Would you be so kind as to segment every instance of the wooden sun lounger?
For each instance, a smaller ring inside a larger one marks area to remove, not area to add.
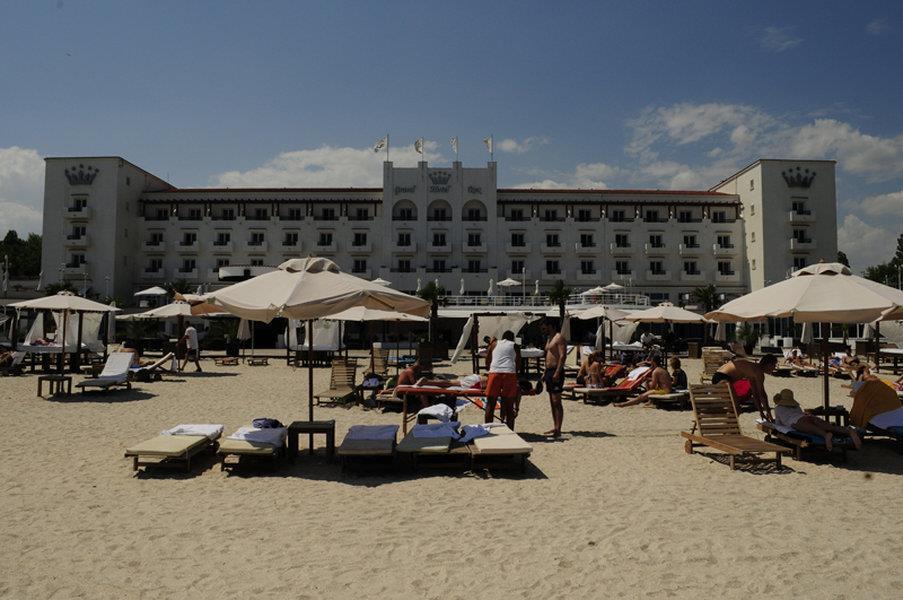
[[[713,375],[717,372],[719,368],[730,360],[731,353],[719,347],[702,347],[703,371],[700,377],[700,383],[710,383]]]
[[[242,457],[249,457],[272,460],[274,466],[278,458],[284,455],[285,445],[278,447],[266,444],[262,444],[249,441],[224,438],[219,444],[217,454],[220,458],[220,467],[221,471],[238,466]],[[227,462],[227,457],[234,457],[238,459],[236,462]]]
[[[685,452],[693,454],[694,448],[704,446],[718,450],[729,455],[729,463],[732,470],[736,469],[736,459],[741,458],[751,462],[773,462],[780,467],[782,453],[788,452],[788,448],[743,435],[740,429],[736,404],[730,386],[725,382],[714,385],[690,385],[690,399],[694,417],[693,430],[680,433],[686,439]],[[774,452],[774,459],[762,459],[759,455]]]
[[[675,406],[681,409],[685,409],[689,407],[690,403],[690,396],[689,391],[677,391],[672,393],[651,395],[647,398],[656,406],[664,405],[671,406]]]
[[[334,359],[332,362],[329,388],[315,393],[314,398],[317,405],[321,404],[321,399],[327,399],[332,402],[350,396],[358,396],[359,392],[356,382],[356,373],[357,369],[356,362],[347,361],[343,359]]]
[[[343,471],[349,460],[358,459],[374,459],[385,458],[392,459],[395,454],[397,443],[395,435],[390,439],[349,439],[347,432],[345,437],[337,449],[337,453],[340,458],[341,464]],[[395,433],[397,437],[397,426],[395,426]],[[357,426],[365,428],[372,426]]]
[[[420,466],[443,467],[464,464],[468,469],[471,465],[471,445],[464,445],[454,442],[451,437],[426,438],[415,438],[413,431],[407,433],[395,449],[399,455],[406,455],[410,461],[411,469]]]
[[[638,394],[642,386],[651,376],[653,370],[650,366],[646,371],[633,379],[625,378],[618,385],[610,387],[598,388],[583,387],[574,389],[574,393],[582,395],[584,404],[593,401],[605,400],[610,401],[614,399]]]
[[[158,466],[167,467],[184,465],[185,471],[190,471],[191,458],[196,455],[207,450],[214,450],[217,446],[217,441],[202,435],[161,435],[155,437],[130,447],[126,449],[124,456],[133,458],[133,471],[137,471],[139,467]]]
[[[527,458],[532,454],[532,446],[517,434],[505,425],[496,424],[489,435],[472,440],[469,445],[471,454],[471,459],[474,464],[481,460],[496,460],[500,458],[513,459],[519,462],[521,472],[525,472]]]

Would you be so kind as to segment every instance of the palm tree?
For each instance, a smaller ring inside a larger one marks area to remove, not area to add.
[[[431,302],[431,307],[429,320],[430,328],[430,342],[432,342],[436,326],[436,321],[438,318],[438,311],[440,303],[447,294],[446,290],[434,282],[428,282],[417,294],[421,299]]]
[[[571,289],[565,286],[563,280],[557,280],[548,295],[550,302],[558,305],[560,322],[563,323],[565,315],[565,306],[568,299],[572,293]]]
[[[703,307],[705,314],[714,310],[720,305],[720,299],[716,287],[711,284],[696,288],[690,293],[690,298]]]

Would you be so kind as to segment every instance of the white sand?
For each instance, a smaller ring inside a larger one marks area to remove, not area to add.
[[[690,425],[690,412],[590,406],[566,401],[565,440],[543,442],[536,434],[551,427],[546,397],[525,399],[517,428],[535,446],[527,476],[499,471],[490,476],[428,471],[373,476],[344,475],[320,453],[272,473],[260,469],[224,474],[210,461],[200,460],[190,475],[165,471],[134,477],[123,449],[179,422],[219,422],[230,431],[262,415],[288,422],[307,417],[306,371],[284,367],[215,367],[207,360],[204,367],[223,376],[177,376],[174,381],[137,385],[140,391],[96,395],[65,402],[37,399],[35,376],[0,379],[0,418],[5,431],[0,444],[0,596],[12,598],[431,598],[768,597],[897,598],[903,590],[903,512],[901,508],[903,457],[888,443],[870,443],[843,466],[786,460],[786,473],[734,472],[707,457],[685,454],[679,432]],[[337,439],[354,423],[400,423],[400,415],[356,408],[316,408],[317,417],[337,420]],[[768,378],[769,393],[789,386],[806,407],[820,403],[821,380]],[[685,361],[692,382],[698,378],[699,361]],[[756,435],[752,414],[742,418],[746,432]],[[846,399],[838,381],[831,382],[834,400]],[[325,385],[329,371],[319,369],[316,384]],[[481,414],[471,409],[465,420],[479,422]]]

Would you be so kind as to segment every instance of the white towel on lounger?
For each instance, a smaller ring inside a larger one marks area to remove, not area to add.
[[[205,436],[212,440],[217,439],[223,432],[224,426],[220,424],[181,424],[161,432],[162,435],[182,435]]]
[[[426,416],[435,418],[442,422],[449,422],[454,416],[454,412],[450,406],[440,403],[422,409],[416,414],[419,416]]]
[[[399,425],[354,425],[348,429],[345,440],[395,440]]]
[[[284,428],[265,428],[241,427],[226,438],[228,439],[241,440],[257,444],[261,444],[278,448],[283,446],[287,430]]]
[[[457,429],[460,423],[453,421],[453,422],[429,424],[417,424],[412,429],[413,438],[435,438],[450,437],[454,439],[458,438]]]

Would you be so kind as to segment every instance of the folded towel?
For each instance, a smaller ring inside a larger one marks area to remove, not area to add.
[[[346,440],[395,440],[398,429],[398,425],[355,425],[350,427],[345,437]]]
[[[467,443],[476,438],[487,436],[491,433],[491,427],[487,426],[489,424],[478,424],[474,425],[465,425],[462,429],[462,435],[458,442]]]
[[[454,439],[458,439],[458,434],[457,430],[460,424],[455,421],[450,422],[431,424],[421,424],[415,425],[412,429],[412,435],[416,438],[435,438],[450,437]]]
[[[451,420],[454,415],[452,408],[444,404],[436,404],[422,409],[416,414],[419,416],[423,416],[432,417],[442,422],[447,422]]]
[[[263,445],[272,446],[278,448],[284,445],[287,430],[284,428],[273,428],[259,429],[252,427],[241,427],[226,438],[228,439],[241,440]]]
[[[219,424],[181,424],[161,432],[162,435],[182,435],[205,436],[212,440],[219,438],[223,431],[224,426]]]

